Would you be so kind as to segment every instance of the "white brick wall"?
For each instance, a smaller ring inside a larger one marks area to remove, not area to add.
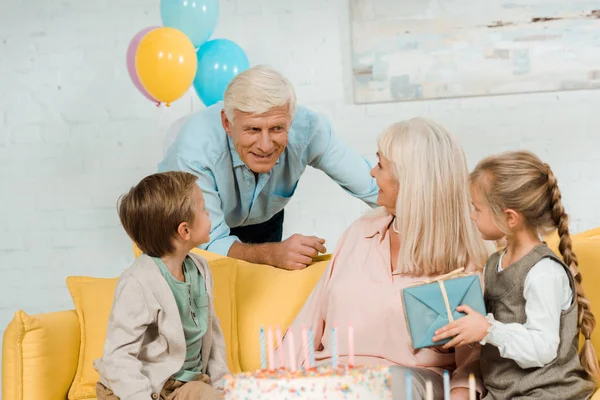
[[[0,273],[3,279],[0,290],[0,332],[19,308],[34,313],[73,307],[64,280],[70,275],[117,276],[133,259],[130,242],[120,227],[115,208],[117,197],[146,174],[153,173],[161,156],[163,139],[168,125],[201,104],[194,96],[187,96],[168,109],[157,109],[138,94],[128,79],[124,58],[129,39],[142,27],[160,24],[158,0],[88,0],[53,2],[35,0],[28,2],[28,12],[20,2],[0,1]],[[353,105],[351,92],[349,11],[347,0],[221,0],[221,16],[215,36],[233,39],[245,49],[252,64],[268,63],[285,73],[296,85],[299,101],[329,115],[338,134],[366,156],[374,157],[376,135],[391,122],[418,115],[430,117],[448,126],[460,137],[472,166],[485,154],[526,146],[546,159],[556,170],[575,232],[600,226],[600,120],[597,116],[600,103],[600,91],[553,93],[389,104]],[[308,171],[286,213],[285,231],[324,236],[331,251],[344,228],[366,208],[360,202],[349,197],[318,171]]]

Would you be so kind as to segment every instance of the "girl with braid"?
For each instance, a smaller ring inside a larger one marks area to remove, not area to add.
[[[595,319],[584,293],[576,255],[573,251],[568,226],[568,218],[561,201],[561,194],[555,177],[550,167],[530,152],[516,151],[488,157],[480,162],[470,176],[470,187],[473,206],[472,217],[485,240],[506,239],[506,247],[489,258],[484,271],[486,317],[465,306],[460,306],[457,310],[468,314],[436,332],[435,341],[453,337],[444,347],[482,344],[480,361],[483,380],[487,390],[486,400],[496,399],[537,398],[546,400],[589,399],[593,393],[600,374],[597,358],[590,338],[595,325]],[[556,229],[560,237],[559,250],[563,259],[558,258],[540,239],[540,235],[549,233]],[[578,346],[580,332],[585,341],[578,356]]]

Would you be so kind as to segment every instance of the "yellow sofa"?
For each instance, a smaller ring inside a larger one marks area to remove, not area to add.
[[[22,310],[17,312],[5,331],[2,350],[2,400],[66,400],[95,399],[94,386],[97,376],[92,366],[92,361],[101,355],[108,315],[117,278],[109,279],[82,277],[68,277],[67,283],[77,309],[29,316]],[[329,256],[320,256],[310,267],[300,271],[286,271],[263,265],[252,264],[199,250],[195,250],[208,260],[214,280],[215,292],[215,309],[225,336],[228,366],[233,373],[260,368],[259,326],[280,326],[283,331],[291,323],[327,266]],[[99,316],[82,313],[97,310]],[[137,257],[140,250],[134,249]]]
[[[93,399],[93,384],[97,378],[91,364],[92,360],[101,354],[106,322],[116,279],[79,278],[69,277],[68,284],[77,309],[30,316],[19,310],[5,331],[2,352],[2,400],[66,400]],[[252,370],[260,367],[259,344],[259,326],[281,326],[282,330],[290,324],[321,275],[327,264],[326,257],[302,271],[285,271],[266,266],[251,264],[198,250],[209,262],[215,285],[215,308],[224,332],[227,349],[227,363],[233,372]],[[574,237],[575,249],[579,257],[587,295],[594,305],[600,303],[600,292],[593,287],[600,281],[600,229],[582,233]],[[600,351],[600,331],[595,331],[592,340]],[[555,250],[557,243],[556,237],[547,241]],[[594,396],[594,400],[600,400],[600,392]],[[82,309],[88,312],[82,319]],[[97,308],[99,316],[93,315]]]

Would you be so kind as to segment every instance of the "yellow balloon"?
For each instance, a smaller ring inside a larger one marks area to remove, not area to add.
[[[190,40],[183,32],[171,27],[161,27],[153,30],[144,36],[139,45],[136,53],[135,62],[137,73],[140,81],[149,94],[158,101],[165,102],[167,107],[174,101],[182,97],[192,84],[197,70],[197,58],[194,46]]]

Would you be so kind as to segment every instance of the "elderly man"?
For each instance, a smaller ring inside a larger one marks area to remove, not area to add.
[[[322,170],[349,193],[375,207],[378,188],[370,173],[371,165],[334,135],[326,118],[306,108],[296,105],[296,96],[292,84],[275,70],[265,66],[258,66],[249,69],[236,76],[228,86],[223,101],[190,116],[182,126],[159,166],[159,171],[178,170],[191,172],[198,177],[197,183],[202,190],[211,222],[210,242],[201,247],[206,250],[251,262],[267,264],[286,269],[300,269],[306,267],[318,253],[325,253],[324,239],[296,234],[281,242],[285,206],[292,196],[307,165]]]

